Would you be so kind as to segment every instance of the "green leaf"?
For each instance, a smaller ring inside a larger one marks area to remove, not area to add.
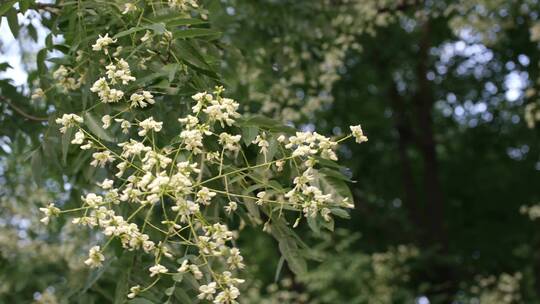
[[[38,41],[38,36],[36,28],[31,23],[27,26],[28,32],[28,33],[32,39],[36,42]]]
[[[173,37],[176,39],[192,38],[206,36],[213,36],[213,35],[217,36],[221,35],[221,32],[212,29],[196,28],[191,28],[189,29],[177,30],[173,32]]]
[[[201,19],[191,18],[185,18],[184,16],[180,15],[177,13],[171,13],[173,14],[169,14],[158,16],[152,17],[150,21],[154,23],[158,23],[161,22],[167,24],[168,26],[172,26],[191,25],[204,24],[208,23],[208,22]]]
[[[37,52],[36,61],[38,72],[39,75],[43,75],[46,73],[47,69],[45,62],[45,61],[47,54],[47,49],[44,48]]]
[[[274,219],[272,223],[271,233],[278,241],[280,251],[283,257],[287,262],[289,269],[294,273],[299,276],[301,276],[307,273],[307,263],[297,243],[297,237],[291,229],[280,219]]]
[[[137,32],[147,30],[151,30],[156,34],[157,34],[161,35],[167,31],[166,25],[163,23],[154,23],[149,25],[134,27],[124,31],[122,31],[113,36],[113,38],[120,38]]]
[[[8,23],[9,26],[12,33],[15,38],[18,38],[20,29],[20,27],[17,16],[17,10],[14,8],[12,8],[7,12],[6,16]]]
[[[349,198],[350,201],[354,201],[353,200],[352,194],[348,186],[344,180],[339,178],[324,174],[320,171],[315,172],[315,186],[318,186],[325,193],[332,194],[333,199],[337,201],[341,201],[346,198]]]
[[[339,171],[328,168],[322,168],[318,170],[320,171],[319,172],[326,176],[332,177],[338,179],[348,182],[352,182],[349,177],[348,177]]]
[[[255,139],[258,134],[259,130],[257,127],[253,126],[247,126],[241,128],[242,134],[242,138],[246,146],[248,146],[252,144],[253,140],[255,140]]]
[[[43,166],[42,162],[42,158],[41,147],[32,152],[31,158],[31,162],[32,174],[34,180],[38,185],[41,184],[42,178],[42,166]]]
[[[114,39],[123,37],[131,34],[136,32],[148,29],[148,27],[144,26],[142,27],[133,27],[127,30],[123,31],[120,32],[113,36]]]
[[[181,273],[177,273],[172,276],[172,277],[175,282],[182,282],[183,278],[183,274]]]
[[[307,264],[294,240],[290,237],[286,237],[279,241],[279,248],[282,255],[285,259],[290,270],[297,275],[301,276],[307,273]]]
[[[9,68],[13,68],[12,67],[9,63],[5,62],[1,63],[0,64],[0,71],[5,71]]]
[[[130,269],[131,271],[131,266],[126,269],[121,269],[122,273],[119,280],[118,280],[116,284],[115,295],[114,304],[120,304],[125,303],[126,296],[128,292],[129,288],[129,284],[128,280]]]
[[[74,132],[74,128],[68,128],[64,134],[62,134],[62,164],[65,165],[66,165],[68,151],[69,151],[70,142],[71,142]]]
[[[46,59],[46,61],[55,63],[61,65],[59,64],[67,65],[71,64],[73,59],[71,56],[64,56],[62,57],[55,57]]]
[[[182,40],[177,40],[175,44],[174,52],[181,54],[180,59],[188,64],[200,69],[203,71],[210,72],[211,76],[215,77],[216,75],[214,71],[212,71],[210,65],[206,61],[197,48],[193,47],[188,41]]]
[[[168,20],[165,22],[167,25],[168,26],[176,26],[191,25],[206,24],[207,22],[203,20],[199,19],[191,18],[174,18],[176,19]]]
[[[308,216],[307,219],[308,225],[313,232],[317,235],[320,235],[320,221],[318,217],[316,217]]]
[[[175,289],[174,297],[179,300],[177,303],[188,304],[193,302],[192,298],[182,289],[184,288],[179,288]]]
[[[70,49],[68,45],[62,44],[56,44],[52,46],[52,49],[55,49],[65,54],[69,53],[69,51]]]
[[[6,12],[12,8],[15,3],[17,3],[17,0],[8,0],[8,1],[1,5],[0,6],[0,16],[4,16]]]
[[[175,289],[175,286],[173,286],[168,288],[167,288],[164,293],[166,294],[164,295],[170,296],[174,293]]]
[[[237,120],[238,124],[242,127],[254,126],[265,129],[271,132],[277,132],[277,133],[281,132],[289,134],[294,134],[297,130],[291,127],[286,126],[280,122],[270,118],[264,116],[256,115],[253,116],[245,116]]]
[[[29,8],[30,4],[30,0],[22,0],[20,1],[19,2],[20,11],[23,15]]]
[[[162,69],[166,74],[168,77],[169,82],[171,82],[173,81],[176,74],[180,69],[180,65],[176,63],[172,63],[174,64],[169,64],[162,67]]]
[[[99,138],[109,142],[115,142],[116,140],[107,130],[103,129],[98,119],[95,118],[94,115],[89,112],[85,112],[84,117],[85,125],[89,128],[93,135],[97,136]]]
[[[281,272],[282,269],[285,261],[285,258],[282,256],[279,261],[277,266],[276,271],[274,278],[274,282],[278,282]]]
[[[332,214],[333,214],[337,216],[345,219],[349,219],[350,218],[350,214],[346,210],[339,208],[330,208]]]
[[[322,226],[328,230],[332,232],[334,231],[334,219],[332,218],[331,217],[329,221],[321,221]]]
[[[106,261],[101,267],[96,269],[92,271],[88,274],[87,279],[81,292],[81,294],[85,294],[99,279],[105,272],[107,270],[114,258],[111,258]]]
[[[156,23],[152,24],[149,25],[145,27],[151,30],[156,34],[162,35],[163,34],[167,31],[166,25],[162,23]]]

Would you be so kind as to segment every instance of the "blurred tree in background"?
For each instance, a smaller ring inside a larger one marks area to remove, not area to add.
[[[177,37],[183,70],[169,70],[163,65],[150,68],[148,82],[168,90],[167,102],[194,94],[198,88],[224,84],[229,95],[240,102],[242,111],[261,114],[301,129],[337,135],[344,133],[359,120],[371,139],[367,145],[344,144],[338,151],[343,166],[336,169],[356,182],[350,184],[356,205],[348,220],[336,220],[334,233],[329,233],[314,224],[294,228],[307,245],[308,272],[299,274],[290,270],[271,236],[248,226],[239,238],[248,272],[240,303],[540,303],[540,236],[535,219],[539,218],[540,154],[536,121],[540,120],[539,74],[540,46],[540,3],[535,0],[477,0],[473,1],[371,0],[261,1],[213,0],[198,2],[198,10],[181,18],[201,17],[189,37]],[[91,271],[81,266],[87,251],[84,244],[97,237],[93,233],[76,231],[61,219],[43,227],[38,209],[55,200],[75,207],[80,196],[105,173],[81,166],[90,156],[67,149],[53,119],[95,102],[88,91],[96,77],[81,82],[82,90],[66,94],[49,90],[42,94],[38,89],[55,86],[54,71],[76,57],[77,43],[90,47],[99,33],[119,31],[126,2],[149,11],[155,1],[27,1],[4,1],[0,6],[2,21],[0,100],[0,204],[0,303],[124,303],[124,282],[129,280],[126,258],[115,260],[103,271]],[[171,103],[156,108],[154,114],[185,111]],[[97,66],[83,61],[88,76],[97,74]],[[163,22],[168,30],[183,24]],[[188,299],[180,297],[171,303],[187,303]],[[20,82],[16,73],[28,75]],[[132,303],[149,303],[137,298]]]

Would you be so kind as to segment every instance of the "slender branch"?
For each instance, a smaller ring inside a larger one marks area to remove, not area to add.
[[[48,118],[44,117],[38,117],[27,113],[23,110],[12,103],[9,99],[5,97],[0,95],[0,101],[2,101],[9,105],[13,110],[22,116],[30,120],[37,121],[48,121]]]

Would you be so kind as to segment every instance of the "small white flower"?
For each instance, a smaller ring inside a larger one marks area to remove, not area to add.
[[[31,96],[31,99],[34,100],[40,99],[44,97],[45,95],[44,91],[40,88],[37,88]]]
[[[130,288],[130,293],[126,296],[131,299],[136,297],[140,292],[141,290],[141,286],[139,285],[135,285]]]
[[[100,246],[93,246],[89,251],[89,255],[88,259],[84,262],[88,267],[94,268],[102,266],[102,263],[105,259],[104,255],[100,252]]]
[[[183,261],[181,265],[177,270],[179,273],[184,273],[188,271],[189,269],[188,261],[187,259]]]
[[[325,221],[329,222],[332,218],[331,217],[331,210],[327,208],[323,208],[321,211],[321,215]]]
[[[142,42],[146,42],[148,40],[152,37],[151,31],[148,31],[148,29],[145,33],[145,35],[140,39]]]
[[[123,47],[122,46],[118,46],[115,51],[112,55],[114,56],[112,57],[119,57],[123,49]]]
[[[230,214],[235,211],[237,210],[237,203],[233,201],[230,201],[227,206],[224,207],[225,211],[229,214]]]
[[[191,129],[195,127],[199,122],[198,118],[194,116],[190,115],[189,115],[184,118],[179,118],[178,121],[186,126],[187,129]]]
[[[101,205],[103,204],[103,197],[100,196],[95,194],[96,193],[90,193],[85,196],[86,197],[81,197],[82,201],[92,208],[97,208]]]
[[[204,205],[208,205],[210,204],[210,200],[215,196],[216,196],[216,193],[211,191],[207,188],[206,187],[202,187],[197,193],[196,195],[197,197],[197,202],[198,202]]]
[[[130,98],[132,108],[133,107],[139,107],[144,108],[149,104],[154,104],[155,102],[151,93],[147,91],[142,91],[141,94],[136,93],[132,94]]]
[[[202,279],[203,275],[198,266],[193,264],[189,266],[190,273],[191,272],[196,280],[198,280]]]
[[[197,297],[202,300],[208,299],[206,300],[212,300],[213,298],[213,296],[216,292],[216,288],[217,284],[216,282],[212,282],[207,285],[201,285],[199,288],[199,292],[200,292]]]
[[[167,273],[168,269],[165,266],[158,264],[155,265],[149,268],[150,274],[151,272],[150,277],[152,277],[163,273]]]
[[[230,269],[242,269],[246,266],[241,262],[243,262],[243,258],[240,253],[240,250],[237,248],[233,248],[231,249],[230,250],[230,255],[227,259],[227,264],[229,265]]]
[[[216,297],[213,303],[218,304],[233,303],[237,302],[235,300],[240,294],[239,289],[233,286],[230,286],[219,293]]]
[[[124,12],[123,10],[122,14],[127,14],[134,11],[138,10],[138,8],[135,4],[131,3],[126,3],[124,6]]]
[[[128,120],[122,119],[118,119],[118,117],[115,121],[120,123],[121,125],[122,133],[126,134],[129,133],[129,129],[131,128],[131,124]]]
[[[113,185],[114,181],[109,179],[104,179],[102,183],[98,184],[102,189],[111,189]]]
[[[50,203],[47,207],[43,208],[39,208],[39,210],[45,214],[45,215],[46,216],[39,220],[46,225],[48,224],[51,216],[56,216],[60,214],[60,209],[56,207],[55,207],[54,203]]]
[[[266,195],[266,192],[264,191],[260,191],[262,192],[257,193],[257,195],[256,195],[258,199],[256,202],[257,205],[262,205],[264,203],[264,199]]]
[[[64,65],[60,65],[53,73],[53,78],[57,80],[63,80],[67,77],[69,72]]]
[[[101,120],[103,124],[103,128],[106,129],[108,129],[110,126],[112,121],[112,117],[109,115],[104,115]]]
[[[368,139],[364,134],[362,129],[360,125],[355,125],[357,126],[350,126],[350,130],[352,131],[352,135],[354,136],[357,143],[367,142],[368,140]]]
[[[276,167],[278,172],[279,172],[283,171],[285,163],[285,161],[283,160],[279,160],[275,162]]]
[[[71,142],[71,144],[76,144],[80,145],[84,142],[85,136],[83,132],[79,130],[79,131],[76,132],[74,138]]]
[[[107,151],[93,153],[92,156],[94,160],[90,163],[91,166],[98,167],[104,167],[107,162],[111,162],[115,159],[111,154],[110,150],[105,150]]]
[[[355,207],[353,203],[349,201],[349,198],[347,197],[342,200],[341,205],[346,208],[350,208],[351,209]]]
[[[148,133],[147,132],[152,130],[153,131],[157,132],[161,131],[163,124],[163,122],[158,122],[153,119],[153,117],[150,117],[146,119],[139,123],[139,127],[141,128],[138,133],[139,136],[144,136]]]
[[[99,35],[99,37],[94,45],[92,45],[92,49],[95,51],[100,51],[103,49],[106,55],[108,52],[107,46],[112,43],[114,43],[118,40],[112,38],[108,36],[108,33],[106,33],[105,36],[103,36]]]
[[[266,162],[266,156],[268,152],[269,144],[269,143],[266,139],[266,134],[264,131],[262,134],[258,135],[252,143],[255,144],[257,144],[260,148],[260,154],[261,152],[264,156]]]

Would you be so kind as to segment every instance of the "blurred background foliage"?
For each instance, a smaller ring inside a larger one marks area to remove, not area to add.
[[[152,84],[170,93],[155,111],[177,114],[185,109],[174,105],[200,88],[223,82],[230,96],[241,102],[244,111],[266,115],[307,130],[336,135],[359,121],[371,139],[366,146],[345,146],[339,152],[354,182],[351,186],[356,205],[349,220],[336,221],[336,233],[331,235],[302,226],[296,229],[310,247],[309,272],[295,276],[283,261],[272,237],[248,227],[240,239],[249,273],[242,303],[540,303],[540,238],[533,208],[519,208],[540,202],[540,158],[538,129],[534,128],[539,82],[540,3],[536,0],[460,0],[456,1],[386,0],[329,0],[301,1],[279,0],[202,0],[199,15],[209,17],[190,37],[178,37],[182,65],[170,67],[151,66]],[[61,135],[49,122],[60,113],[85,109],[93,101],[87,96],[46,91],[46,98],[30,98],[37,87],[53,87],[56,80],[47,76],[68,57],[75,57],[72,46],[91,43],[99,33],[124,31],[118,21],[124,1],[84,1],[82,12],[68,1],[26,1],[4,1],[0,6],[2,18],[0,49],[0,174],[0,303],[96,303],[123,302],[120,280],[126,280],[122,267],[126,257],[112,261],[106,276],[80,267],[88,241],[96,235],[75,233],[62,221],[46,227],[39,224],[38,208],[54,200],[74,205],[82,190],[90,188],[98,173],[80,169],[86,156],[63,148]],[[81,63],[90,79],[97,71],[89,62]]]

